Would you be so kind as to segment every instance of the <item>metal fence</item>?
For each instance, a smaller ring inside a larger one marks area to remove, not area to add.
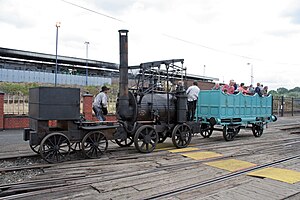
[[[23,115],[27,115],[28,113],[28,96],[18,95],[13,95],[5,94],[4,97],[4,113],[6,114]]]
[[[47,83],[54,83],[55,75],[54,73],[35,71],[16,70],[0,68],[0,80],[4,82],[26,82]],[[72,85],[86,85],[86,78],[85,76],[66,74],[57,73],[57,83],[59,84]],[[97,77],[89,76],[88,79],[88,85],[94,85],[99,86],[97,85],[111,84],[111,81],[112,83],[111,77]]]
[[[300,115],[300,98],[287,97],[283,97],[283,96],[281,97],[274,97],[273,100],[273,114],[277,115],[278,116],[291,116]]]

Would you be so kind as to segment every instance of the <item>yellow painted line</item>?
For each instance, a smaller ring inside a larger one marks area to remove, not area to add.
[[[203,152],[195,152],[182,154],[183,156],[191,158],[197,160],[202,160],[212,158],[221,157],[224,155],[213,152],[205,151]]]
[[[174,153],[187,152],[192,151],[199,150],[201,149],[197,148],[193,147],[195,148],[191,147],[190,148],[186,147],[188,148],[183,148],[171,150],[168,150],[169,152]]]
[[[293,170],[291,170],[278,168],[269,167],[271,168],[267,168],[255,171],[247,174],[247,175],[252,176],[268,178],[284,182],[292,184],[300,181],[300,172]]]
[[[233,172],[245,169],[256,166],[257,165],[249,162],[233,159],[228,159],[226,160],[216,161],[204,163],[207,165],[215,167],[221,169],[227,170],[231,172]]]

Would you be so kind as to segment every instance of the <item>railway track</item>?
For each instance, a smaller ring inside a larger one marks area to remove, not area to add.
[[[129,178],[143,176],[150,174],[161,173],[166,171],[174,171],[186,168],[203,163],[204,162],[229,158],[236,158],[242,156],[260,154],[264,152],[274,153],[281,152],[284,148],[286,153],[293,152],[293,148],[300,143],[300,141],[295,141],[287,140],[286,143],[275,144],[267,148],[265,147],[258,148],[255,146],[251,149],[236,155],[236,153],[219,158],[202,161],[187,161],[163,166],[155,164],[154,160],[157,160],[158,156],[164,157],[169,153],[165,152],[154,152],[153,155],[147,156],[147,161],[143,160],[145,154],[139,154],[132,156],[126,156],[102,161],[100,160],[93,162],[93,160],[87,160],[89,167],[92,168],[99,165],[101,166],[120,165],[126,165],[130,159],[132,164],[138,165],[142,162],[148,163],[153,163],[153,167],[148,170],[141,170],[134,172],[129,171],[111,172],[99,172],[69,176],[62,178],[54,178],[32,181],[21,183],[9,184],[0,186],[0,197],[7,199],[28,198],[34,195],[39,195],[45,193],[50,193],[54,191],[58,192],[61,191],[66,191],[69,189],[86,189],[92,187],[94,183],[113,181]],[[183,192],[211,184],[250,172],[247,170],[229,174],[212,179],[204,181],[175,190],[165,192],[155,196],[151,196],[150,198],[161,198],[169,196],[172,193],[176,193]],[[299,155],[295,156],[290,156],[289,159],[280,159],[275,162],[259,165],[260,168],[273,165],[295,159],[299,158]],[[62,164],[58,164],[56,166],[68,164],[81,163],[78,161],[74,162],[67,162]],[[255,170],[259,168],[250,169]]]
[[[300,154],[298,155],[297,155],[282,159],[278,160],[250,168],[236,172],[235,172],[221,176],[207,180],[203,181],[180,188],[173,190],[172,190],[148,197],[147,199],[163,199],[168,197],[175,196],[181,193],[190,191],[216,183],[230,179],[237,177],[256,170],[265,168],[280,164],[286,162],[296,159],[300,159]]]
[[[250,152],[254,151],[250,149],[245,149],[245,147],[254,145],[259,147],[254,148],[255,152],[266,150],[265,145],[272,143],[271,148],[274,148],[276,144],[279,147],[290,144],[297,143],[296,139],[273,139],[275,140],[261,141],[247,142],[235,144],[227,145],[230,143],[226,142],[219,144],[215,144],[213,140],[208,144],[190,145],[193,147],[198,147],[204,151],[212,151],[230,149],[237,147],[244,147],[239,151],[245,151],[245,153],[241,153],[234,155],[229,155],[225,157],[236,157],[250,154],[246,152]],[[38,154],[28,154],[30,155],[25,155],[6,157],[0,158],[0,161],[10,161],[16,159],[20,160],[21,159],[35,159],[40,158],[40,163],[30,165],[22,166],[13,166],[2,168],[0,168],[0,173],[4,173],[13,171],[17,171],[35,169],[42,169],[52,167],[58,164],[50,164],[43,161]],[[159,153],[157,151],[150,154],[144,154],[136,153],[135,149],[128,147],[130,148],[120,148],[109,150],[107,154],[108,159],[123,160],[130,160],[147,157],[155,157],[159,154],[164,155],[168,153],[158,149]],[[75,163],[87,161],[89,160],[82,157],[77,156],[71,160],[64,163]],[[117,153],[125,151],[127,152],[126,155],[120,155]],[[133,155],[127,155],[130,154],[135,154]]]

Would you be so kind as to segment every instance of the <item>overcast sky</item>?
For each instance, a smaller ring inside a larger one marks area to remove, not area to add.
[[[64,0],[0,0],[0,47],[53,54],[55,54],[56,29],[55,25],[56,21],[62,22],[58,34],[58,55],[86,58],[86,50],[85,41],[90,42],[87,56],[91,59],[119,63],[119,46],[118,29],[129,29],[129,65],[135,65],[145,62],[167,59],[185,59],[185,65],[188,69],[188,73],[219,78],[221,82],[227,83],[231,78],[239,83],[243,82],[249,86],[251,79],[251,65],[253,69],[254,83],[260,82],[272,89],[283,87],[290,89],[300,85],[300,1],[294,0]],[[71,5],[70,2],[77,5]]]

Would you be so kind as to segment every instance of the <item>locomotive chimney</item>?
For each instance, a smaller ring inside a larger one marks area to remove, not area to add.
[[[119,30],[119,36],[120,50],[120,54],[119,79],[119,97],[118,114],[121,119],[125,120],[129,117],[128,114],[129,103],[128,88],[128,35],[128,30]]]

